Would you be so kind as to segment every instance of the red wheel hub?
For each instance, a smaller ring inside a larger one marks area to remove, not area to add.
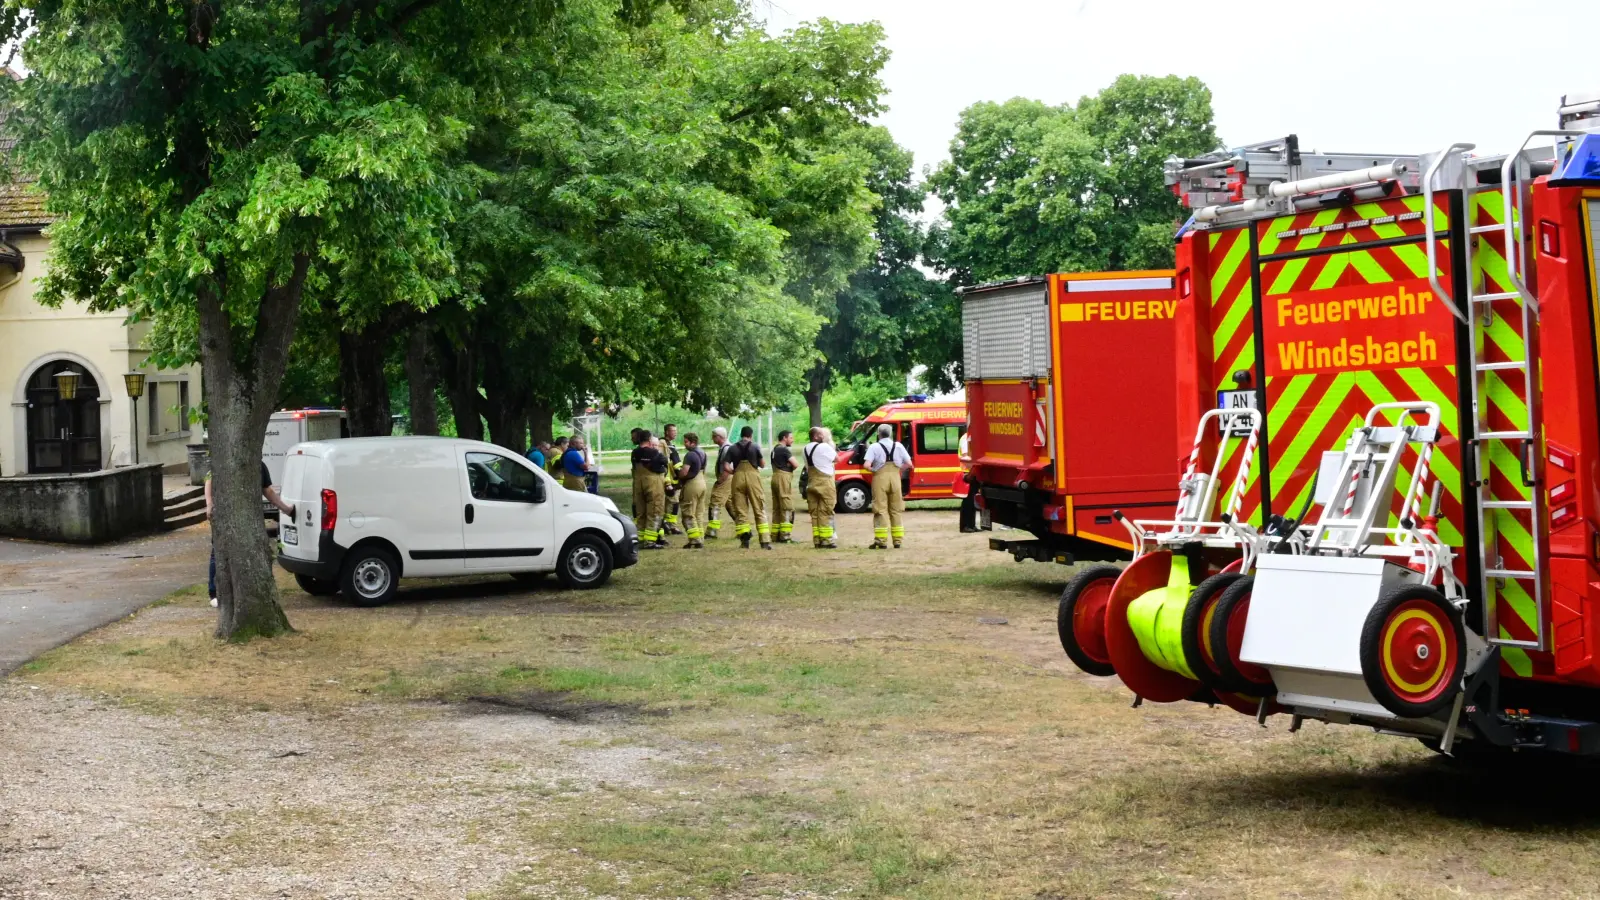
[[[1080,591],[1073,609],[1073,634],[1081,651],[1098,662],[1111,663],[1106,641],[1106,611],[1115,581],[1112,577],[1096,580]]]
[[[1412,703],[1426,703],[1450,689],[1451,683],[1447,676],[1454,668],[1460,650],[1452,624],[1437,606],[1422,600],[1413,600],[1396,607],[1384,623],[1380,647],[1383,677],[1386,684],[1396,695]]]

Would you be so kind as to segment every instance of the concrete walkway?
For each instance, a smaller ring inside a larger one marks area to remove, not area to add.
[[[101,546],[81,547],[0,539],[0,675],[9,672],[31,659],[86,632],[119,619],[180,588],[206,581],[209,552],[209,527],[199,526],[168,533]]]

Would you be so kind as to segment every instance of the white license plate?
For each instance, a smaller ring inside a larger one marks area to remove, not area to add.
[[[1253,390],[1218,391],[1218,409],[1257,409],[1257,393]]]
[[[298,545],[298,531],[296,527],[291,525],[282,525],[280,528],[282,542],[287,545]]]

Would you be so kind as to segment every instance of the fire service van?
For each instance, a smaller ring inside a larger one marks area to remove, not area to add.
[[[1305,153],[1293,137],[1168,164],[1167,181],[1195,213],[1177,251],[1178,403],[1185,430],[1175,507],[1123,517],[1138,558],[1124,570],[1105,568],[1064,620],[1062,643],[1085,670],[1117,677],[1143,702],[1217,701],[1266,721],[1273,715],[1360,726],[1415,739],[1445,754],[1538,750],[1600,755],[1600,334],[1596,332],[1600,246],[1600,93],[1564,98],[1555,128],[1535,132],[1509,155],[1479,155],[1465,142],[1417,156]]]
[[[1173,271],[1149,271],[1032,277],[962,289],[967,407],[971,430],[969,481],[986,522],[1026,532],[1032,537],[991,539],[991,547],[1018,558],[1063,562],[1130,559],[1134,547],[1113,514],[1120,509],[1134,515],[1169,505],[1179,468],[1175,452],[1177,420],[1173,392],[1176,300]]]
[[[911,456],[914,466],[907,500],[949,499],[966,495],[959,453],[960,438],[967,433],[967,407],[963,402],[930,401],[920,396],[909,397],[883,405],[853,427],[849,435],[838,444],[839,454],[835,474],[839,511],[854,513],[870,511],[871,502],[871,474],[864,466],[850,462],[856,449],[875,440],[878,426],[889,423],[895,430],[895,440],[902,444]]]

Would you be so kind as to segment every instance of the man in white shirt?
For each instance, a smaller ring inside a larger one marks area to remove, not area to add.
[[[865,456],[865,466],[873,473],[872,484],[874,519],[874,540],[868,549],[888,549],[891,537],[894,548],[900,548],[904,537],[902,518],[905,510],[902,486],[902,472],[908,478],[913,468],[912,458],[904,446],[894,439],[894,425],[887,423],[879,425],[877,439],[869,448]]]
[[[970,483],[963,483],[966,491],[962,499],[959,516],[959,528],[961,533],[975,533],[979,530],[977,526],[976,487]],[[963,430],[958,443],[958,454],[963,482],[967,479],[972,461],[970,446],[971,433]]]
[[[810,441],[802,449],[806,470],[806,498],[811,522],[814,548],[829,549],[837,547],[834,530],[834,515],[837,499],[835,477],[837,452],[828,429],[814,426],[810,431]]]

